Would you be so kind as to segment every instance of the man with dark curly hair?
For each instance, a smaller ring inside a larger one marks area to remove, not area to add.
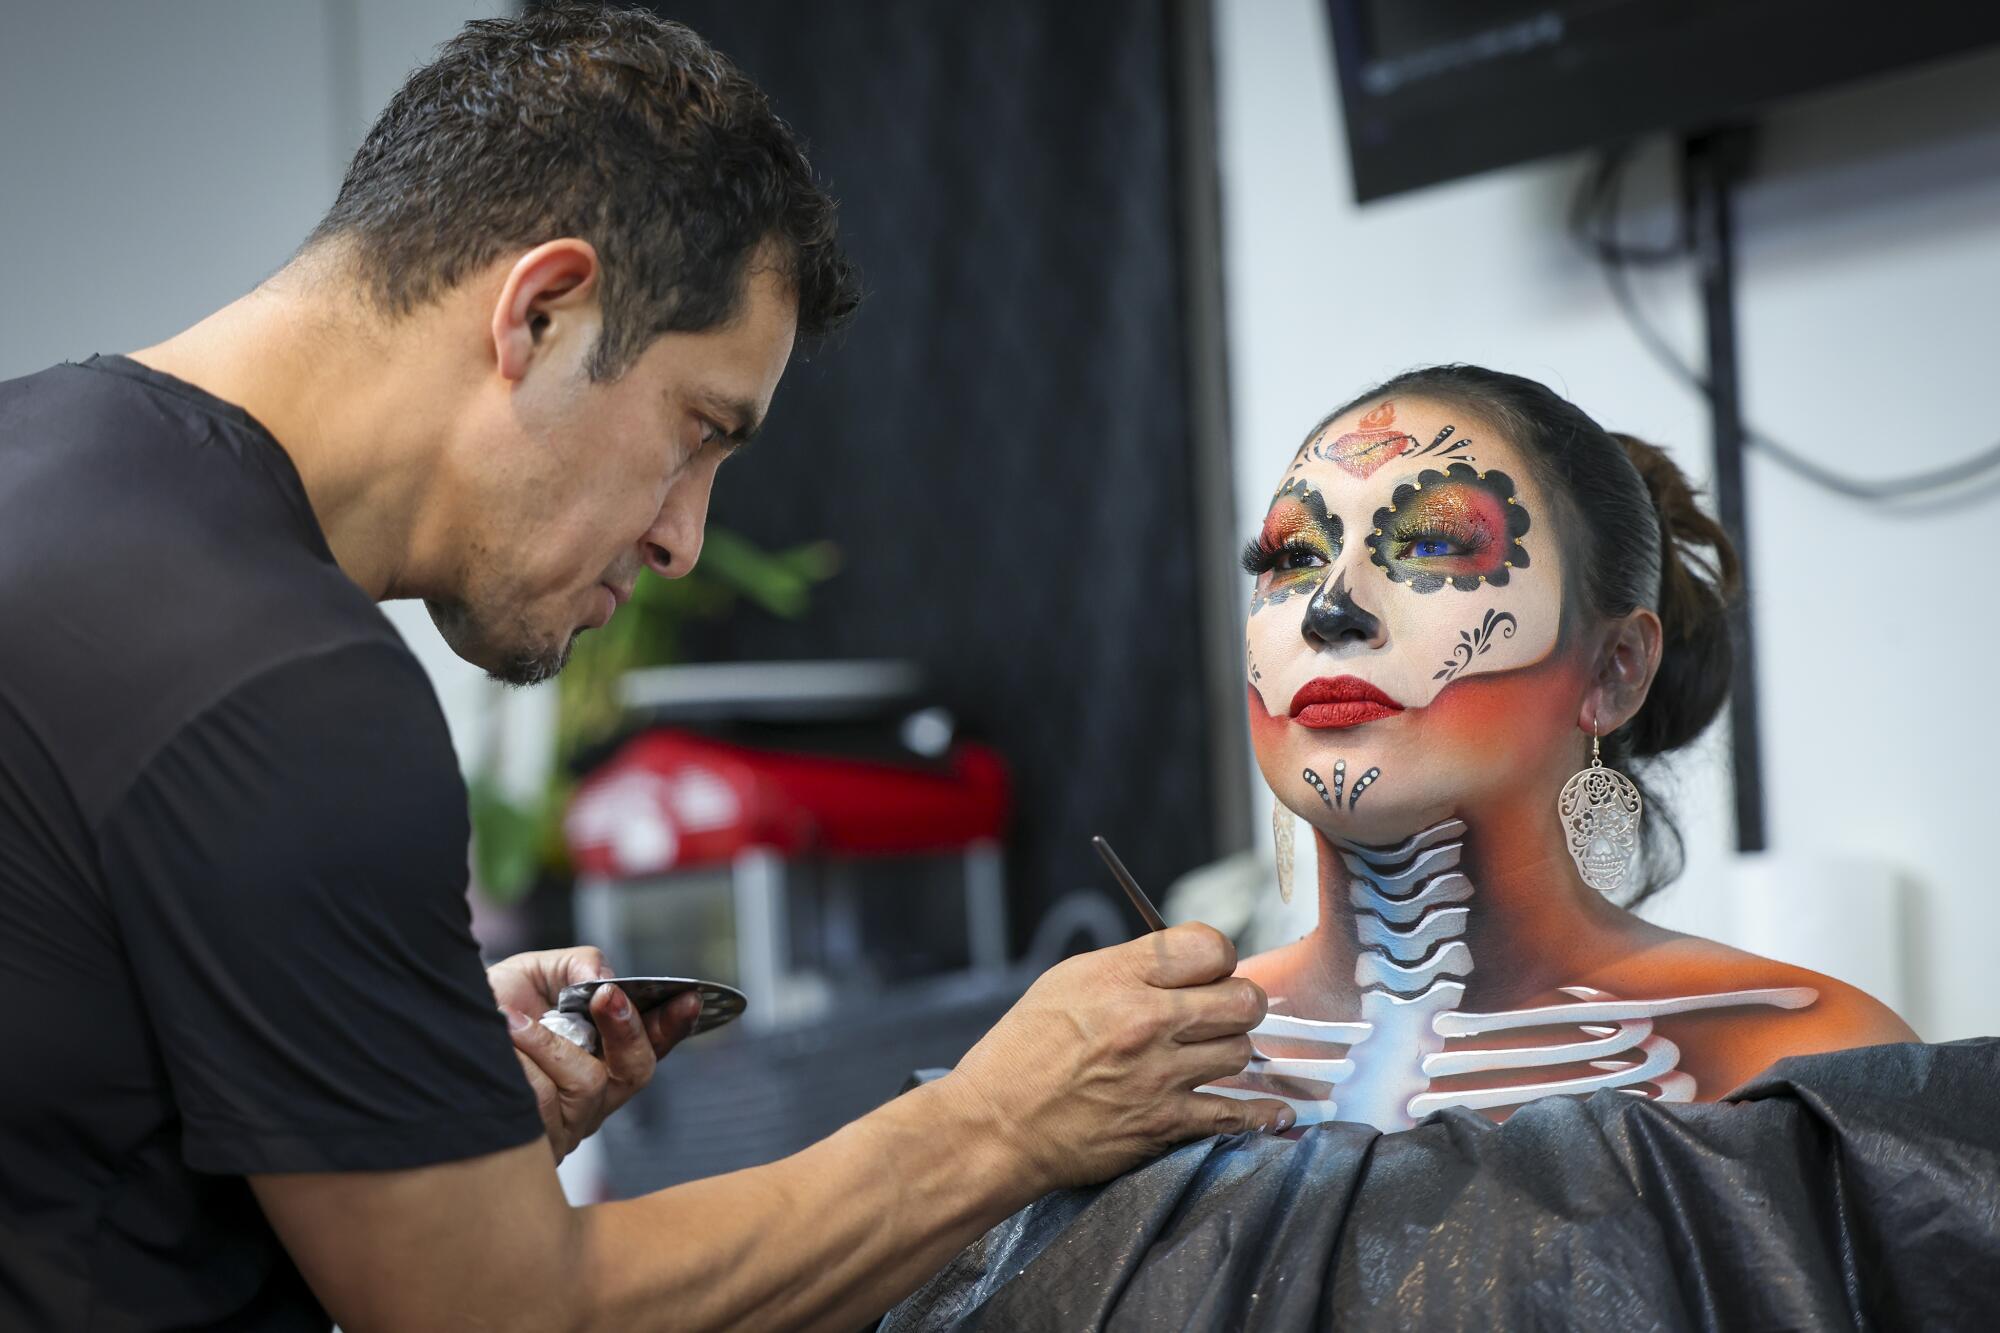
[[[0,915],[0,1008],[63,1014],[61,1028],[0,1086],[0,1326],[45,1328],[236,1327],[854,1327],[888,1307],[987,1227],[1049,1188],[1101,1179],[1190,1136],[1289,1124],[1285,1108],[1191,1091],[1242,1069],[1266,1001],[1213,930],[1181,927],[1054,968],[948,1077],[907,1094],[791,1159],[617,1204],[569,1208],[553,1164],[633,1093],[694,1020],[690,1001],[641,1017],[615,986],[594,997],[600,1059],[533,1022],[564,984],[609,973],[591,948],[514,957],[483,973],[467,920],[465,794],[434,694],[375,601],[421,596],[453,650],[505,681],[529,685],[558,672],[577,634],[608,621],[644,568],[673,579],[694,566],[717,467],[758,430],[796,344],[835,331],[857,306],[858,284],[799,142],[748,80],[688,30],[639,12],[560,7],[470,25],[399,91],[354,159],[332,208],[290,264],[249,294],[161,344],[0,383]]]

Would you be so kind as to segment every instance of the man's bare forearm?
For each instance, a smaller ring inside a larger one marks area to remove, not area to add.
[[[574,1210],[563,1201],[545,1141],[462,1161],[398,1170],[258,1175],[250,1181],[271,1222],[328,1310],[349,1330],[449,1327],[518,1328],[557,1333],[573,1329],[813,1328],[849,1333],[907,1294],[986,1228],[1053,1186],[1102,1180],[1191,1137],[1287,1125],[1285,1106],[1195,1094],[1193,1086],[1240,1072],[1253,1051],[1245,1033],[1266,1013],[1266,999],[1253,983],[1228,976],[1236,960],[1226,940],[1206,927],[1181,926],[1056,965],[937,1083],[916,1089],[793,1158],[624,1202]]]
[[[587,1276],[575,1289],[594,1297],[593,1326],[633,1329],[815,1328],[845,1333],[865,1324],[911,1291],[989,1227],[1044,1191],[1045,1186],[1005,1141],[1009,1128],[997,1124],[976,1097],[948,1080],[914,1090],[800,1153],[779,1162],[667,1189],[643,1198],[581,1210],[581,1250]]]

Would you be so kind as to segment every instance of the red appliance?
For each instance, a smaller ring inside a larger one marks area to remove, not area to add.
[[[999,846],[1009,807],[1005,767],[996,752],[977,743],[957,742],[935,761],[862,758],[743,745],[679,727],[659,727],[634,736],[582,782],[565,816],[564,830],[578,875],[579,936],[601,942],[617,966],[629,970],[643,961],[633,957],[631,918],[640,898],[725,879],[731,904],[735,982],[751,998],[744,1022],[753,1027],[787,1026],[822,1015],[826,998],[798,985],[792,967],[790,895],[810,868],[836,864],[859,890],[833,897],[831,933],[863,951],[855,892],[866,894],[870,864],[929,857],[955,863],[962,878],[968,959],[976,972],[1006,968],[1005,898]]]

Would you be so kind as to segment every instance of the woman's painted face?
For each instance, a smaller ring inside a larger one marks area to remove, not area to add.
[[[1301,446],[1244,558],[1256,579],[1245,636],[1253,739],[1265,780],[1288,806],[1330,834],[1368,841],[1400,836],[1422,820],[1450,815],[1470,792],[1532,768],[1529,756],[1574,725],[1575,696],[1557,663],[1548,663],[1559,636],[1564,571],[1547,504],[1517,448],[1459,412],[1423,400],[1382,400],[1337,419]]]

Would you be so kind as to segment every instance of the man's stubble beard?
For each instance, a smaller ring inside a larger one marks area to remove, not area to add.
[[[485,669],[492,680],[512,687],[528,687],[546,682],[559,674],[569,659],[580,631],[574,631],[558,645],[547,639],[537,643],[535,633],[521,617],[514,615],[511,633],[498,633],[465,602],[426,599],[425,606],[441,636],[456,655]]]

